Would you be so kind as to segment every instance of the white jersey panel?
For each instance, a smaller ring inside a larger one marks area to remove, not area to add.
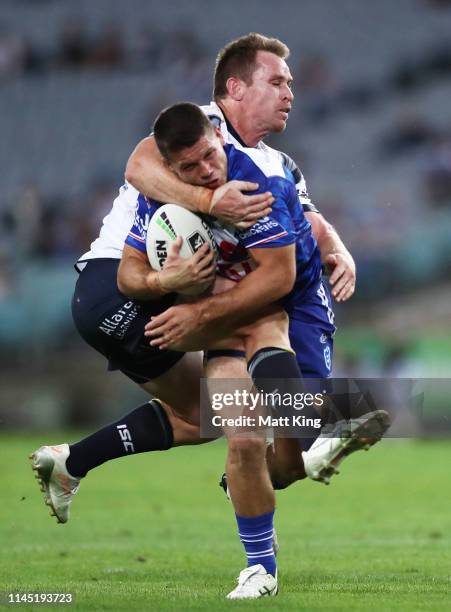
[[[125,240],[132,226],[139,193],[130,183],[125,182],[114,201],[112,209],[107,216],[103,219],[103,224],[99,236],[91,245],[90,250],[77,260],[80,262],[91,259],[104,258],[120,259],[123,251]]]

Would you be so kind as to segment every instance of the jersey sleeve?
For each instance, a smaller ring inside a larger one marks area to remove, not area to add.
[[[299,202],[305,212],[319,212],[317,208],[310,198],[308,192],[305,179],[299,168],[292,158],[287,155],[286,153],[280,152],[285,168],[290,172],[293,178],[295,185]]]
[[[146,247],[147,231],[150,219],[157,207],[146,199],[142,194],[139,194],[136,203],[133,224],[126,238],[125,243],[126,244],[146,254]]]
[[[296,191],[292,183],[280,177],[271,177],[267,182],[265,189],[272,192],[276,199],[272,205],[272,210],[270,214],[256,222],[253,226],[240,232],[239,237],[240,243],[243,247],[248,249],[257,248],[273,248],[286,246],[296,242],[297,237],[290,209],[296,201],[297,197]]]

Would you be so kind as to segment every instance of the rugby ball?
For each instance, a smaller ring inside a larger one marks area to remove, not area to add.
[[[184,258],[190,258],[206,241],[216,254],[217,248],[215,240],[211,230],[201,217],[175,204],[164,204],[153,215],[150,220],[147,232],[146,248],[151,267],[158,272],[162,269],[170,251],[171,246],[178,236],[182,237],[183,241],[179,255]],[[208,283],[179,292],[186,295],[197,295],[203,293],[208,287]]]

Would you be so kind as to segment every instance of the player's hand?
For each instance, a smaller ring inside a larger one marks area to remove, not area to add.
[[[181,304],[171,307],[157,316],[151,318],[150,322],[145,325],[145,334],[150,340],[150,345],[162,349],[177,349],[184,339],[199,329],[200,309],[195,303],[190,304]]]
[[[334,298],[338,302],[342,302],[348,300],[354,293],[356,281],[356,268],[355,263],[351,255],[347,252],[337,252],[326,256],[324,262],[330,275],[329,282],[332,286],[331,292]]]
[[[254,225],[256,221],[271,213],[271,205],[275,199],[270,192],[266,192],[252,195],[244,195],[242,191],[253,191],[258,188],[258,184],[244,181],[232,180],[215,190],[211,202],[210,213],[224,222],[232,224],[241,229],[245,229]]]
[[[215,255],[207,242],[194,254],[189,258],[182,258],[179,253],[182,246],[183,239],[179,236],[171,246],[168,256],[159,275],[159,282],[164,290],[170,292],[180,292],[194,286],[203,285],[207,286],[213,282],[215,277]]]

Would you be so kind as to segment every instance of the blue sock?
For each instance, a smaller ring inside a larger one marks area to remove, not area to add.
[[[236,516],[240,538],[245,548],[248,560],[248,566],[260,564],[265,568],[268,573],[274,576],[276,575],[276,560],[273,548],[273,523],[274,511],[255,517],[246,517]]]

